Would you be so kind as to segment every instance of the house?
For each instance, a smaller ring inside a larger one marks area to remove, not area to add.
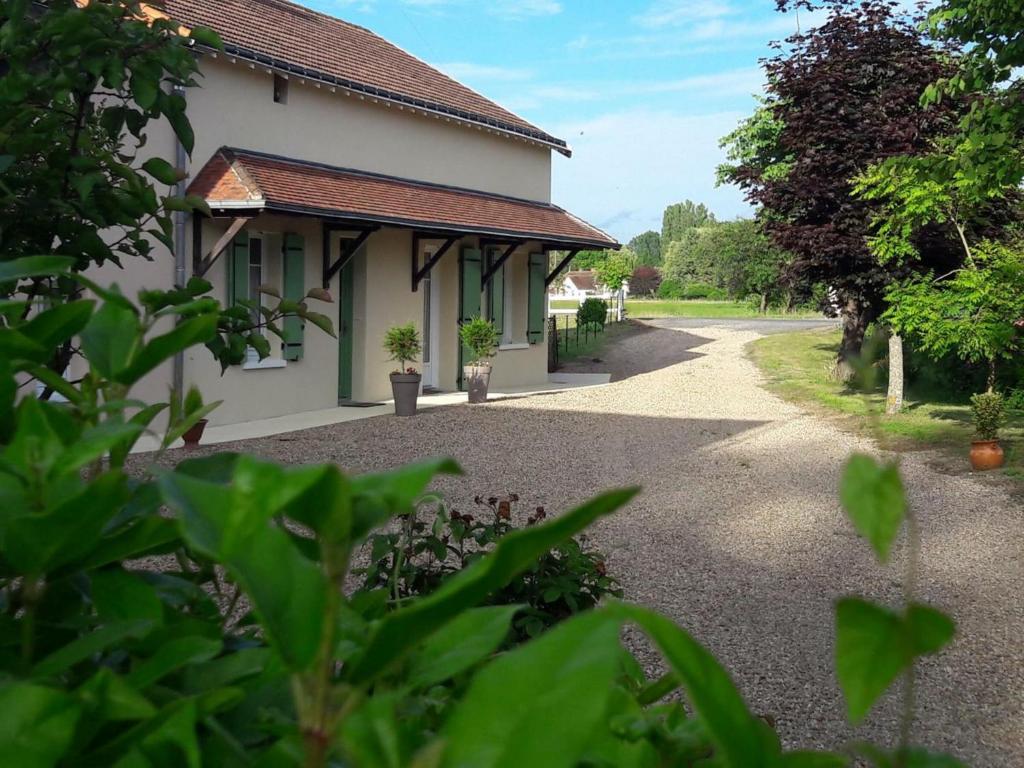
[[[583,300],[588,297],[597,296],[602,292],[598,281],[597,272],[587,270],[585,271],[571,271],[565,274],[559,298]]]
[[[337,406],[339,402],[390,399],[389,373],[395,366],[380,346],[388,327],[414,321],[424,340],[422,367],[425,385],[451,391],[461,387],[460,322],[483,314],[500,327],[502,343],[493,366],[492,387],[537,385],[547,380],[546,289],[570,259],[550,266],[548,252],[619,247],[611,237],[550,202],[552,152],[571,156],[568,145],[363,28],[284,0],[165,0],[158,6],[183,26],[205,25],[222,37],[224,50],[200,49],[201,86],[185,92],[196,141],[188,169],[187,192],[205,198],[213,216],[182,215],[176,253],[159,252],[155,260],[123,272],[110,268],[101,275],[128,292],[202,274],[222,300],[260,299],[259,285],[274,284],[286,298],[300,298],[314,285],[328,290],[335,303],[311,302],[311,309],[331,315],[339,338],[292,321],[284,343],[272,342],[272,356],[222,372],[206,350],[195,348],[145,381],[142,396],[165,398],[169,384],[198,385],[207,400],[224,400],[211,422],[224,424]],[[165,157],[175,157],[176,141],[167,125],[151,130],[147,147]]]

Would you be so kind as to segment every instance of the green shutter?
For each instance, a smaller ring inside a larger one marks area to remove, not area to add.
[[[546,287],[545,283],[548,267],[548,259],[546,254],[540,253],[529,254],[528,318],[527,335],[528,342],[532,344],[540,343],[544,339],[545,319],[545,301]]]
[[[481,252],[477,249],[463,248],[460,259],[460,294],[459,325],[481,316],[482,266]],[[463,388],[462,371],[464,363],[471,360],[472,352],[461,345],[459,340],[459,347],[460,351],[457,378],[460,388]]]
[[[304,278],[305,256],[304,238],[299,234],[289,233],[284,236],[283,253],[283,298],[297,302],[303,300],[305,296]],[[285,360],[296,361],[302,359],[304,342],[304,324],[301,318],[289,315],[284,321],[283,356]]]
[[[228,249],[227,268],[227,301],[229,305],[235,305],[241,301],[248,299],[249,235],[244,229],[236,235]]]
[[[499,335],[503,334],[504,312],[505,265],[502,265],[492,277],[488,287],[488,317],[496,327]],[[487,269],[502,256],[500,251],[488,250]]]

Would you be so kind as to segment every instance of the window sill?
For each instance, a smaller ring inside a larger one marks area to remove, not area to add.
[[[505,343],[498,346],[499,351],[508,351],[529,349],[532,346],[526,342],[518,342],[514,343]]]
[[[246,361],[243,365],[243,370],[254,370],[279,369],[287,367],[287,361],[280,358],[266,358],[262,361],[255,359]]]

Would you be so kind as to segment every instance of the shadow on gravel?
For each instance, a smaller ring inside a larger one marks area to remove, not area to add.
[[[588,360],[574,360],[558,368],[559,372],[570,373],[610,373],[612,382],[625,380],[634,376],[653,372],[667,367],[699,358],[705,355],[691,350],[709,343],[713,340],[684,332],[656,327],[630,319],[633,328],[628,336],[618,339],[603,350],[602,356],[598,361]]]

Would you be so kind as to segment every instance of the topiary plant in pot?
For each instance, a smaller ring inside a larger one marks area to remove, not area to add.
[[[463,376],[470,403],[481,403],[487,400],[491,367],[490,359],[496,354],[499,341],[498,333],[494,324],[477,316],[460,326],[460,339],[468,354],[468,359],[463,369]]]
[[[977,437],[972,443],[970,459],[972,466],[976,471],[983,471],[1002,467],[1005,459],[1003,450],[999,442],[999,431],[1006,421],[1005,398],[999,393],[991,390],[971,397],[971,405]]]
[[[421,343],[419,333],[412,322],[404,325],[392,327],[386,332],[383,346],[390,356],[390,360],[399,362],[400,368],[390,374],[395,406],[395,416],[414,416],[417,411],[417,402],[422,375],[413,367],[407,367],[406,363],[416,360],[421,352]]]

